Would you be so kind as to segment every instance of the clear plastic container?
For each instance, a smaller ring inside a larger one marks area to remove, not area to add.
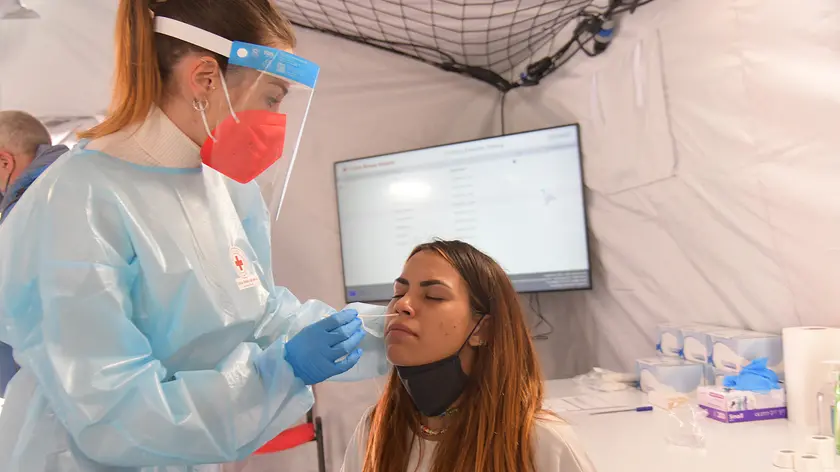
[[[705,436],[699,422],[701,419],[706,417],[706,412],[689,404],[687,404],[669,411],[671,421],[667,434],[666,439],[668,443],[674,446],[700,450],[705,450]]]
[[[838,420],[836,413],[837,407],[837,403],[840,393],[840,367],[840,361],[827,361],[823,363],[829,365],[829,372],[826,381],[817,393],[817,403],[818,434],[826,436],[835,436],[836,423]]]
[[[619,391],[638,386],[638,376],[634,374],[614,372],[606,369],[596,367],[587,374],[580,375],[575,378],[576,383],[590,389],[606,392]]]

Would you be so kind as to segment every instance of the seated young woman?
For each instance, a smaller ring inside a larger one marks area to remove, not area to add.
[[[594,468],[568,424],[543,408],[543,384],[540,366],[513,286],[501,267],[492,259],[468,244],[458,241],[437,241],[414,248],[394,286],[394,295],[388,311],[397,315],[388,319],[385,331],[388,358],[395,366],[378,403],[363,417],[347,449],[342,472],[594,472]]]

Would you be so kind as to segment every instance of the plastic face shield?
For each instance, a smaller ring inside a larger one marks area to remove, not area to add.
[[[320,69],[316,64],[288,52],[265,46],[232,41],[179,21],[164,17],[155,17],[155,32],[173,37],[229,58],[228,65],[215,92],[209,99],[196,99],[193,105],[202,118],[208,137],[202,148],[202,160],[204,164],[241,183],[257,180],[271,216],[277,218],[287,190]]]

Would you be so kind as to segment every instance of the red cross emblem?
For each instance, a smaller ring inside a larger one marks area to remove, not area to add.
[[[246,272],[247,263],[247,259],[243,251],[237,247],[232,247],[230,250],[230,256],[237,273],[242,274]]]

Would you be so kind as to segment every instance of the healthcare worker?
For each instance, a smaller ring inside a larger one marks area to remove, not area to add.
[[[356,310],[337,312],[319,301],[300,303],[288,290],[273,286],[269,233],[286,185],[319,67],[290,53],[295,40],[290,25],[268,0],[120,0],[117,15],[117,49],[114,99],[107,119],[84,135],[78,147],[57,160],[25,194],[0,231],[0,340],[13,346],[21,371],[11,380],[0,421],[0,470],[7,472],[129,472],[215,470],[218,466],[197,466],[242,460],[304,415],[314,405],[310,385],[332,378],[352,380],[386,373],[382,340],[365,336]]]

